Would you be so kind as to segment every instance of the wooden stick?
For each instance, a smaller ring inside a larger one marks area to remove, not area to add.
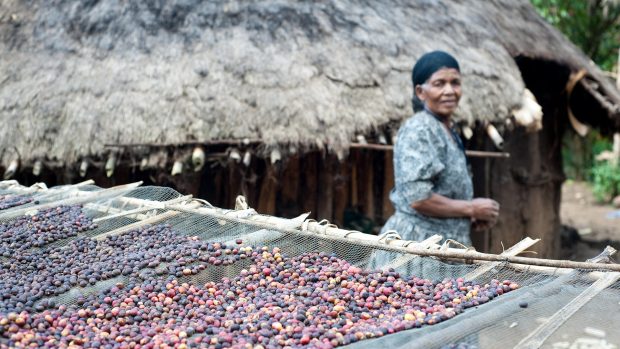
[[[426,250],[408,246],[412,242],[403,240],[392,240],[385,244],[379,242],[377,236],[328,227],[324,228],[322,227],[316,228],[317,223],[312,223],[308,225],[308,230],[318,232],[324,237],[354,242],[375,247],[379,246],[396,251],[416,254],[422,256],[426,256],[475,261],[489,261],[506,262],[519,264],[544,266],[560,268],[585,269],[591,270],[595,269],[616,271],[620,271],[620,264],[599,264],[588,262],[577,262],[562,260],[554,260],[513,256],[505,256],[481,253],[474,251],[467,251],[465,252],[461,249],[449,249],[446,251]]]
[[[186,142],[170,143],[165,144],[157,143],[137,143],[115,144],[104,144],[104,147],[115,147],[119,148],[138,147],[162,147],[200,145],[252,145],[264,143],[261,139],[223,139],[221,140],[191,141]],[[511,154],[504,152],[491,152],[485,151],[465,150],[466,156],[473,157],[504,158],[509,158]],[[350,143],[350,148],[354,148],[389,151],[393,150],[393,145],[372,144]],[[221,153],[222,157],[227,153]]]
[[[535,265],[562,268],[620,271],[620,264],[600,264],[588,262],[577,262],[562,260],[551,260],[535,258],[512,256],[505,256],[481,253],[473,251],[464,252],[460,249],[449,249],[445,251],[441,251],[420,249],[415,246],[408,246],[413,242],[402,240],[392,240],[386,243],[379,242],[379,238],[376,236],[353,231],[344,230],[314,222],[304,222],[305,230],[290,229],[272,224],[270,218],[278,218],[261,216],[264,220],[260,222],[232,217],[219,213],[214,209],[208,209],[207,213],[204,208],[197,210],[174,206],[170,206],[171,209],[212,216],[226,220],[231,220],[241,223],[264,227],[270,229],[276,229],[293,234],[317,236],[334,241],[354,243],[375,248],[379,246],[384,249],[407,253],[411,253],[421,256],[427,256],[443,258],[448,258],[471,261],[489,261],[504,262],[528,265]]]
[[[599,92],[593,84],[585,79],[581,79],[579,82],[601,105],[604,108],[611,114],[615,114],[620,112],[620,106],[615,105],[611,102],[603,95]]]
[[[501,254],[503,256],[515,256],[524,251],[535,244],[541,240],[539,239],[532,239],[529,237],[525,238]],[[501,263],[496,262],[492,262],[484,265],[469,273],[464,276],[464,279],[469,280],[473,280],[477,278],[481,275],[487,272],[495,267]]]
[[[476,157],[499,158],[510,158],[510,153],[504,152],[492,152],[486,151],[466,150],[465,152],[466,156],[471,157]],[[394,145],[371,144],[351,143],[350,146],[351,148],[366,149],[388,151],[393,151]]]
[[[421,257],[417,255],[406,254],[401,256],[384,266],[382,269],[386,269],[393,268],[395,269],[407,263],[412,260]],[[443,236],[437,234],[430,237],[426,239],[419,243],[415,243],[417,247],[425,249],[432,248],[438,249],[440,246],[436,244],[443,239]]]
[[[391,217],[395,210],[393,205],[390,199],[390,194],[392,189],[395,185],[394,178],[394,172],[393,159],[392,154],[388,153],[384,153],[384,174],[382,184],[382,200],[381,205],[382,211],[382,217]]]
[[[616,86],[620,91],[620,47],[618,50],[618,58],[616,70]]]
[[[263,143],[263,141],[259,139],[227,139],[215,140],[193,141],[188,141],[172,143],[165,143],[167,144],[159,143],[112,143],[104,144],[104,147],[114,147],[118,148],[137,147],[168,147],[173,146],[196,145],[247,145],[252,144]]]

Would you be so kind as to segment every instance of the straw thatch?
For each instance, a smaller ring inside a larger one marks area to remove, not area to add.
[[[462,1],[395,0],[391,1],[223,1],[173,0],[153,2],[127,1],[5,0],[0,8],[0,144],[4,165],[18,152],[23,163],[42,158],[73,162],[86,155],[102,155],[104,143],[171,143],[245,137],[264,140],[267,147],[291,143],[303,147],[325,146],[334,151],[345,149],[357,133],[365,133],[390,121],[398,122],[411,114],[410,70],[417,57],[430,49],[444,49],[456,55],[462,64],[465,94],[457,117],[469,124],[478,119],[499,122],[510,116],[511,109],[518,108],[525,85],[513,58],[519,56],[555,61],[575,71],[585,68],[609,101],[619,104],[619,95],[587,58],[535,13],[528,0]]]

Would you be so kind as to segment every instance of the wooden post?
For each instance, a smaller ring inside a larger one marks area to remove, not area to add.
[[[364,215],[374,221],[376,215],[375,212],[374,177],[375,172],[374,165],[374,154],[368,151],[364,151],[362,155],[363,163],[363,172],[362,177],[364,181],[362,187],[363,192],[359,196],[363,198],[363,209]]]
[[[302,205],[303,212],[312,212],[311,217],[317,218],[317,186],[318,182],[317,175],[317,159],[319,155],[318,152],[310,152],[303,158],[301,166],[302,170],[301,175],[306,190],[303,192]]]
[[[300,166],[300,159],[299,155],[290,156],[285,164],[285,167],[280,177],[281,188],[280,188],[277,208],[277,212],[282,216],[287,218],[298,215],[301,210],[300,200],[299,195],[301,171]]]
[[[235,204],[236,197],[242,193],[241,186],[241,175],[240,173],[241,169],[239,164],[231,161],[228,165],[227,171],[228,179],[228,186],[227,201],[229,205],[225,208],[233,208]]]
[[[336,177],[333,182],[334,194],[333,202],[334,217],[334,223],[342,227],[344,224],[344,211],[349,203],[349,167],[350,159],[347,159],[341,162],[339,161],[333,166],[335,167],[334,172],[336,173]]]
[[[620,49],[619,47],[618,54],[618,61],[616,71],[616,85],[619,90],[620,88]]]
[[[317,217],[319,220],[326,219],[329,221],[333,221],[333,194],[334,188],[333,157],[327,154],[324,159],[321,160],[318,169],[318,191],[320,194],[317,198]]]
[[[620,133],[615,133],[613,137],[613,153],[612,164],[616,165],[617,166],[620,162]],[[620,49],[619,47],[618,54],[618,61],[616,69],[616,85],[619,90],[620,90]]]
[[[351,171],[351,185],[350,189],[351,195],[351,206],[355,208],[358,204],[358,163],[359,153],[356,151],[351,151],[350,155]]]
[[[211,170],[214,172],[213,181],[214,186],[212,190],[207,190],[208,193],[212,193],[213,197],[207,196],[207,200],[212,203],[221,207],[225,207],[230,208],[225,194],[228,189],[223,186],[225,186],[223,178],[224,174],[224,168],[218,167]]]
[[[394,212],[394,208],[390,200],[389,196],[391,191],[395,184],[394,179],[393,157],[391,153],[384,153],[384,173],[382,193],[382,220],[386,221]]]
[[[265,172],[264,177],[261,183],[261,188],[258,202],[256,208],[257,212],[261,214],[274,215],[276,208],[276,201],[278,185],[276,178],[276,169],[269,163],[267,163]]]
[[[613,136],[613,156],[611,160],[611,163],[615,166],[617,166],[620,162],[620,133],[615,133]]]

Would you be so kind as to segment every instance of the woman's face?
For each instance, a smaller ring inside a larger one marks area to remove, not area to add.
[[[458,70],[451,68],[442,68],[434,73],[424,84],[416,86],[415,90],[417,96],[425,105],[430,111],[439,116],[447,117],[451,116],[457,107],[461,96],[461,76]]]

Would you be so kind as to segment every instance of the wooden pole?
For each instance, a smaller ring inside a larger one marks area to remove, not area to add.
[[[164,144],[156,143],[137,143],[115,144],[104,144],[104,147],[114,147],[118,148],[137,147],[165,147],[180,146],[203,145],[254,145],[264,143],[259,139],[224,139],[222,140],[200,141],[193,141],[173,143]],[[484,157],[505,158],[509,158],[511,154],[504,152],[489,152],[466,150],[465,152],[468,157]],[[352,148],[359,148],[377,150],[392,150],[394,145],[371,144],[351,143],[348,145]],[[226,156],[225,152],[217,155]]]
[[[316,152],[309,152],[303,159],[301,165],[302,170],[301,175],[304,190],[301,201],[301,205],[303,212],[312,212],[316,218],[318,188],[318,167],[317,160],[320,155]]]
[[[265,172],[264,177],[262,181],[261,186],[258,202],[256,209],[260,214],[274,215],[276,208],[276,199],[277,195],[278,185],[276,178],[276,169],[271,163],[267,163]]]
[[[336,177],[333,182],[334,192],[333,204],[334,216],[334,221],[337,225],[344,226],[344,212],[349,204],[349,169],[350,167],[349,162],[338,162],[333,165],[337,168],[334,170]]]
[[[326,156],[319,164],[318,169],[318,189],[321,194],[318,198],[317,217],[319,220],[326,219],[333,222],[334,212],[333,198],[334,192],[334,173],[333,158],[329,155]]]
[[[359,201],[358,187],[359,177],[359,169],[358,171],[359,159],[360,154],[357,152],[352,152],[350,156],[351,162],[351,178],[350,185],[351,201],[350,203],[352,207],[357,208]]]
[[[283,170],[280,176],[280,180],[281,186],[280,186],[277,210],[279,216],[284,215],[286,217],[301,211],[300,198],[300,179],[301,173],[300,156],[296,154],[288,158],[288,160],[284,163],[286,167]]]
[[[612,165],[617,166],[620,162],[620,133],[614,133],[613,138],[613,152],[612,150],[613,156],[611,162]]]
[[[360,196],[362,198],[363,210],[364,215],[369,218],[373,221],[375,220],[375,197],[376,197],[374,189],[375,172],[374,168],[374,158],[372,152],[363,152],[362,156],[363,162],[363,169],[364,173],[362,174],[363,182],[361,188],[363,192]]]
[[[262,221],[253,221],[249,219],[236,218],[229,215],[220,214],[214,209],[202,209],[189,208],[182,206],[172,205],[168,208],[177,211],[195,213],[251,225],[268,229],[277,229],[285,233],[309,236],[313,236],[320,239],[352,243],[373,248],[380,248],[397,252],[408,253],[417,255],[469,261],[485,261],[502,262],[526,265],[533,265],[560,268],[595,270],[620,271],[620,264],[604,264],[588,262],[576,262],[564,260],[557,260],[512,256],[506,256],[489,254],[450,248],[443,250],[420,249],[415,242],[398,239],[382,242],[378,236],[340,229],[335,227],[323,225],[315,221],[307,221],[302,224],[302,230],[287,228],[270,222],[269,217],[281,222],[282,218],[261,216]]]
[[[620,133],[616,132],[613,137],[613,153],[612,164],[616,166],[620,163]],[[620,90],[620,49],[619,47],[618,54],[618,61],[616,69],[616,85],[619,90]]]
[[[616,70],[616,86],[620,91],[620,49],[619,47],[618,54],[618,60]]]
[[[110,143],[104,144],[104,147],[122,148],[135,147],[162,147],[198,145],[248,145],[253,144],[262,143],[262,140],[258,139],[251,139],[245,138],[243,139],[227,139],[215,140],[193,141],[188,141],[172,143]]]
[[[506,152],[496,152],[484,151],[466,150],[465,152],[466,156],[471,157],[476,157],[499,158],[510,158],[510,154]],[[350,146],[351,148],[366,149],[382,151],[393,151],[394,145],[371,144],[351,143]]]
[[[384,153],[384,173],[382,193],[382,218],[386,220],[393,214],[395,210],[391,201],[389,197],[391,191],[395,184],[394,177],[393,157],[391,153]]]

